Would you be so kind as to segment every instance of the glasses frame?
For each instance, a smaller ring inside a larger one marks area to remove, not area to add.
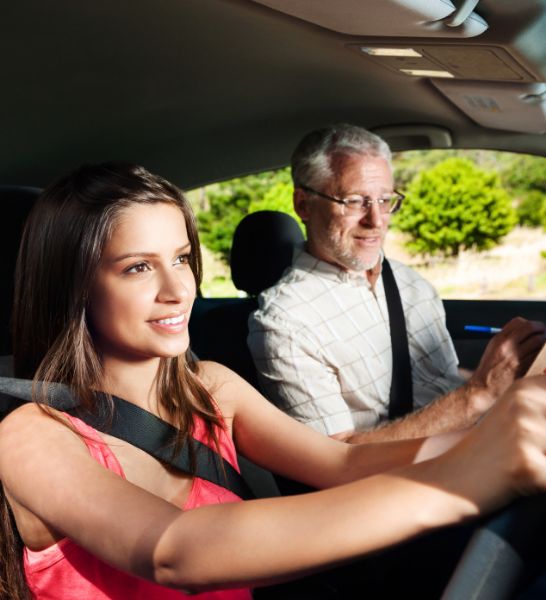
[[[315,195],[319,197],[341,205],[347,208],[352,203],[347,199],[341,199],[325,194],[305,185],[299,185],[298,187],[307,192]],[[403,201],[406,196],[394,188],[393,192],[397,197],[396,201],[392,208],[387,212],[381,214],[394,214],[400,210]],[[376,204],[379,209],[380,203],[380,199],[375,200],[363,197],[363,200],[367,200],[366,206],[362,203],[361,210],[363,214],[368,212],[373,204]]]

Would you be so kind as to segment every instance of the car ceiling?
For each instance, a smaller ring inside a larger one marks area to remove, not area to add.
[[[286,165],[296,141],[309,129],[344,120],[386,133],[394,127],[398,135],[390,141],[394,149],[420,148],[438,145],[426,132],[431,125],[446,132],[455,148],[496,148],[546,155],[546,135],[480,127],[441,93],[428,77],[409,77],[362,54],[358,45],[431,46],[457,49],[496,48],[523,73],[525,82],[546,82],[546,2],[542,0],[481,0],[474,9],[490,27],[477,37],[445,36],[424,31],[422,35],[380,37],[380,31],[345,34],[279,11],[252,0],[151,0],[74,2],[66,0],[4,2],[0,40],[2,66],[0,183],[39,186],[83,162],[117,159],[138,162],[187,188],[237,175]],[[372,10],[372,2],[351,0],[358,10]],[[339,10],[341,3],[329,2],[330,10]],[[396,9],[396,0],[382,0]]]

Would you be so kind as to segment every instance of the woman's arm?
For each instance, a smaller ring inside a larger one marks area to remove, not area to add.
[[[196,589],[257,584],[281,580],[382,548],[443,525],[455,523],[501,505],[518,493],[546,489],[546,411],[545,376],[517,384],[459,444],[438,458],[320,492],[304,495],[205,507],[185,512],[104,469],[89,456],[81,438],[31,405],[9,415],[0,426],[0,476],[11,498],[61,535],[65,535],[100,558],[122,569],[173,587]],[[264,455],[270,452],[271,437],[264,439]],[[299,462],[297,454],[290,457],[291,462]],[[238,416],[234,413],[236,431]]]
[[[184,513],[173,505],[128,482],[99,465],[89,454],[82,440],[68,428],[45,415],[36,406],[28,406],[10,415],[0,426],[0,474],[9,497],[34,515],[58,536],[68,537],[98,557],[118,568],[169,586],[201,590],[212,587],[250,585],[276,581],[303,574],[319,567],[380,548],[446,523],[455,522],[478,511],[473,502],[426,483],[433,475],[432,465],[414,474],[411,479],[403,473],[380,476],[323,492],[302,496],[204,507]]]
[[[239,452],[260,466],[290,478],[321,489],[338,485],[405,465],[433,458],[453,446],[463,437],[465,432],[459,432],[428,438],[352,445],[340,442],[317,432],[286,415],[269,402],[242,378],[223,366],[213,362],[200,362],[200,375],[215,397],[223,414],[229,419],[233,419],[233,435]]]

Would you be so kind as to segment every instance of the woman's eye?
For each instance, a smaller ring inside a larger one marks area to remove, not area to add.
[[[177,256],[174,262],[175,265],[182,265],[189,264],[190,254],[182,254],[178,256]]]
[[[147,263],[139,263],[137,264],[132,266],[125,270],[125,273],[142,273],[147,271],[151,269]]]

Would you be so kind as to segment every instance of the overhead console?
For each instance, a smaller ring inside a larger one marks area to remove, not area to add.
[[[353,43],[347,44],[348,48],[386,68],[408,76],[445,78],[452,79],[504,81],[511,82],[536,82],[535,76],[502,47],[488,45],[464,44],[419,42],[407,44],[388,44]]]
[[[292,16],[340,33],[359,36],[373,36],[380,32],[382,36],[408,37],[471,37],[479,35],[489,28],[487,22],[472,10],[479,0],[461,0],[456,7],[451,0],[365,0],[285,0],[253,0],[253,1]]]
[[[544,29],[544,23],[528,19],[532,6],[532,0],[502,0],[502,24],[493,22],[499,30],[519,21],[519,26],[531,27],[532,39],[539,42],[538,46],[528,43],[523,49],[515,30],[498,43],[491,41],[499,39],[492,30],[481,41],[465,40],[485,33],[489,24],[473,10],[481,7],[486,15],[488,4],[494,1],[498,7],[499,0],[426,0],[251,0],[257,3],[332,31],[361,38],[365,41],[347,40],[346,47],[362,57],[401,76],[428,79],[440,94],[475,122],[485,127],[525,133],[546,133],[546,92],[544,60],[536,55],[544,47],[544,37],[533,30]],[[434,142],[436,146],[450,147],[451,141],[443,138]],[[405,131],[401,138],[417,134]],[[385,41],[385,37],[392,38],[392,43]]]
[[[546,83],[509,83],[479,82],[433,79],[432,83],[443,95],[474,121],[485,127],[510,131],[533,133],[546,133]]]

